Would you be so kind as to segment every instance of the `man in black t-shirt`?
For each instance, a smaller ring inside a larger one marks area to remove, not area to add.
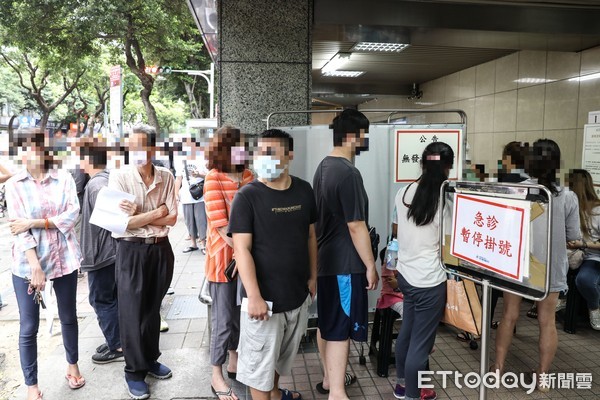
[[[234,251],[238,270],[244,287],[240,327],[239,354],[237,380],[250,387],[253,400],[277,398],[298,399],[301,395],[294,391],[278,388],[280,375],[290,375],[301,339],[307,328],[308,309],[316,292],[317,258],[317,244],[314,224],[317,217],[314,193],[309,183],[289,175],[288,168],[293,153],[293,141],[289,134],[279,130],[267,130],[260,136],[253,164],[258,179],[245,186],[239,190],[232,205],[229,228],[234,244]]]
[[[347,399],[345,386],[355,381],[356,377],[345,373],[348,359],[349,339],[367,341],[368,301],[367,290],[376,290],[379,279],[372,250],[368,227],[368,199],[360,172],[354,165],[354,156],[368,149],[368,119],[358,111],[349,109],[343,111],[332,123],[334,147],[330,155],[324,158],[317,168],[313,182],[319,216],[316,225],[318,245],[318,341],[324,372],[323,382],[316,385],[320,393],[330,393],[330,398]]]

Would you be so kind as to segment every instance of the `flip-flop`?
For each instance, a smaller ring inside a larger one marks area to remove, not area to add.
[[[279,389],[281,393],[281,400],[302,400],[302,396],[299,392],[291,390],[279,388]],[[298,397],[294,397],[295,394],[298,394]]]
[[[196,247],[191,246],[187,247],[187,248],[183,250],[183,253],[187,253],[198,250],[200,248]]]
[[[74,390],[78,389],[84,386],[86,382],[83,376],[76,377],[72,375],[68,374],[67,373],[65,377],[68,382],[69,387]]]
[[[217,391],[211,384],[211,389],[214,395],[219,399],[222,397],[220,396],[227,397],[233,397],[233,391],[231,387],[229,387],[227,391]]]
[[[348,386],[356,382],[357,380],[356,376],[353,375],[349,373],[345,373],[344,382],[345,386]],[[316,390],[321,394],[329,394],[329,389],[325,389],[323,386],[323,382],[321,382],[316,385]]]
[[[469,333],[461,332],[456,335],[457,340],[464,342],[469,342],[472,340]]]

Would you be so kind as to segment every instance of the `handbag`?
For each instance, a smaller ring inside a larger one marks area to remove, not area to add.
[[[447,297],[445,310],[442,322],[455,327],[462,331],[477,335],[481,335],[482,319],[482,306],[474,282],[467,280],[456,278],[451,278],[447,280]]]
[[[568,263],[570,269],[573,270],[577,270],[581,265],[582,264],[585,253],[582,249],[567,249]]]
[[[187,181],[189,186],[189,190],[191,195],[194,200],[198,200],[203,197],[203,194],[204,180],[198,183],[192,184],[190,184],[189,175],[189,173],[187,167],[187,162],[188,161],[184,160],[184,167]]]

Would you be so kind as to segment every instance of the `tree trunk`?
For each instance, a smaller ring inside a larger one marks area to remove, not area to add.
[[[50,114],[50,112],[45,110],[42,110],[42,117],[40,121],[40,124],[39,129],[43,132],[45,133],[47,124],[49,120]]]
[[[15,146],[16,142],[14,139],[14,126],[13,128],[14,121],[17,117],[17,115],[12,115],[9,121],[8,126],[8,130],[9,150],[9,155],[13,156],[11,155],[16,155],[16,153],[14,154],[12,152],[13,147],[11,146]]]
[[[193,86],[188,82],[183,82],[186,93],[187,94],[190,107],[190,113],[193,119],[194,118],[202,118],[202,112],[200,107],[199,106],[195,96],[193,92]]]
[[[144,89],[140,90],[140,96],[145,108],[148,120],[149,125],[154,126],[158,134],[160,129],[157,116],[156,111],[150,100],[150,97],[152,89],[152,84],[149,88],[144,85]]]

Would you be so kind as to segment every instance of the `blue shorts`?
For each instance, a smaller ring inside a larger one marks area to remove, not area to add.
[[[317,295],[318,325],[322,339],[329,341],[343,341],[350,338],[356,341],[367,342],[368,314],[368,297],[366,288],[368,284],[365,273],[356,274],[323,276],[317,278]]]

